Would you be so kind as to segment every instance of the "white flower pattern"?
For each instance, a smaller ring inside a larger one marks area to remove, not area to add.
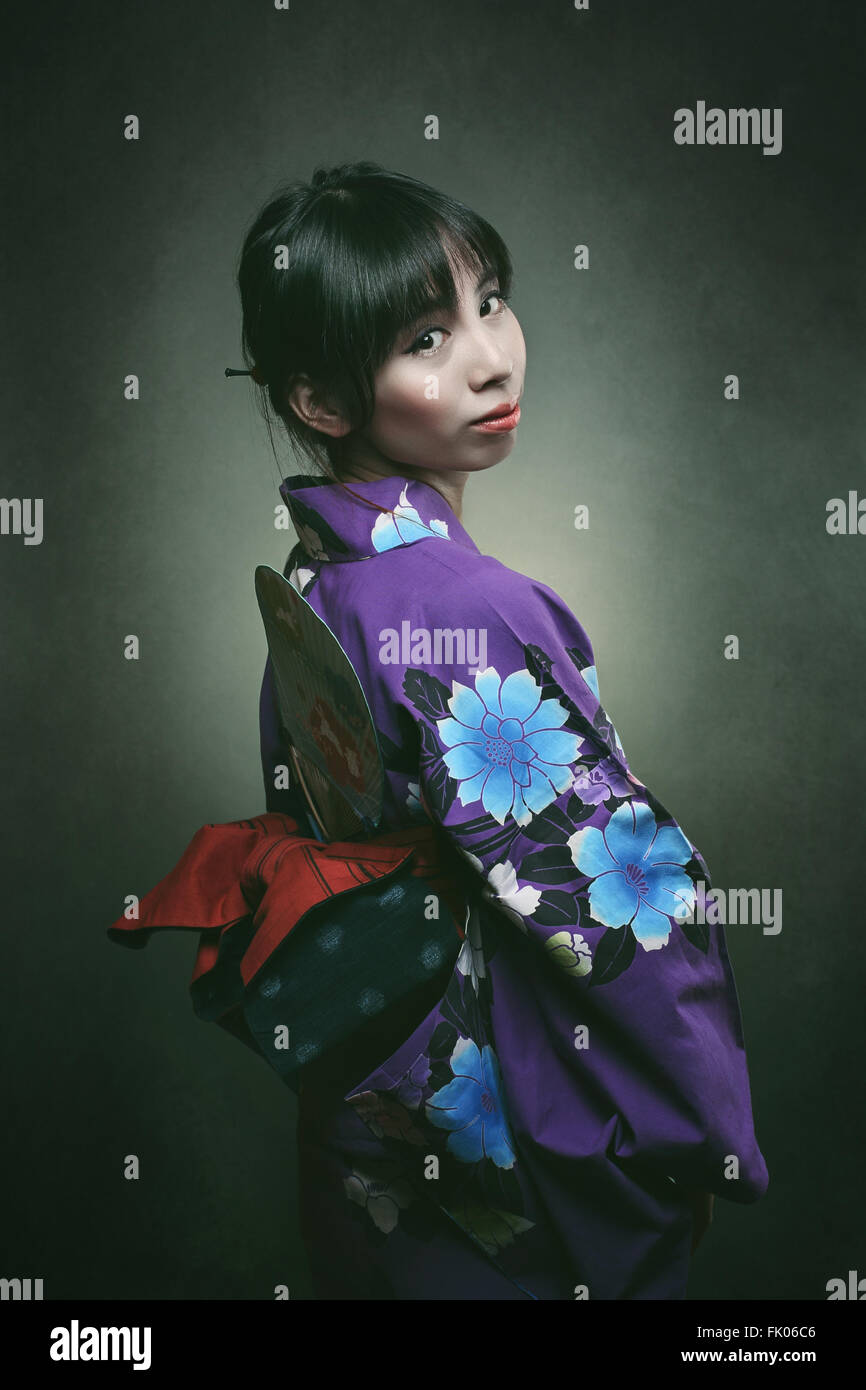
[[[486,875],[487,885],[482,891],[484,897],[500,910],[526,934],[527,929],[523,917],[531,916],[537,908],[541,897],[541,891],[527,885],[519,887],[515,868],[507,858],[503,863],[494,864]],[[460,853],[471,862],[476,871],[483,877],[484,871],[481,861],[462,847],[458,846]]]

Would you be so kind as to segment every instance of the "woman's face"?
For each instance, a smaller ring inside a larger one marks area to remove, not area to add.
[[[497,429],[482,428],[474,421],[517,402],[523,393],[526,356],[525,343],[518,320],[498,292],[498,278],[489,275],[479,285],[478,276],[459,267],[455,279],[460,303],[454,314],[436,310],[401,335],[390,358],[381,367],[375,378],[375,411],[369,424],[348,444],[359,446],[356,456],[361,462],[369,447],[395,464],[442,471],[473,471],[488,468],[504,459],[514,447],[518,411]]]

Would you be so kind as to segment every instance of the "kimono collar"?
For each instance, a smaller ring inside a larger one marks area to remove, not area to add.
[[[285,477],[279,489],[304,549],[312,559],[341,562],[369,558],[384,551],[431,539],[459,545],[476,553],[481,553],[457,518],[450,506],[432,486],[418,480],[395,476],[361,482],[351,481],[344,486],[317,476],[300,474]]]

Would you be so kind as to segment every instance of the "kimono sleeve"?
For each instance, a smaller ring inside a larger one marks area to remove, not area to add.
[[[493,904],[497,935],[514,943],[521,935],[533,963],[525,978],[543,1018],[544,1043],[560,1060],[537,1077],[545,1105],[568,1124],[569,1088],[577,1086],[605,1113],[617,1159],[647,1166],[655,1176],[747,1204],[761,1196],[768,1185],[767,1169],[756,1140],[739,1003],[722,925],[706,925],[694,911],[698,883],[710,884],[707,866],[674,818],[630,770],[619,736],[600,703],[592,648],[581,624],[552,590],[511,570],[494,590],[451,586],[436,602],[437,613],[485,634],[486,658],[474,671],[432,657],[402,670],[402,700],[417,725],[422,804],[478,872],[480,892]],[[530,1085],[528,1064],[514,1060],[514,1086]],[[519,1039],[507,1045],[511,1058],[521,1059]],[[497,1029],[510,1026],[500,1012]],[[490,977],[495,1005],[496,969]]]

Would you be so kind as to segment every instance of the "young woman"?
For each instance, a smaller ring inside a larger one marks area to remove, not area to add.
[[[239,269],[244,349],[270,424],[279,420],[315,471],[287,477],[280,488],[299,538],[285,573],[337,636],[358,674],[383,746],[387,782],[383,831],[430,819],[448,836],[456,873],[469,867],[474,890],[462,951],[445,990],[379,1034],[373,1055],[348,1048],[304,1069],[299,1103],[300,1211],[318,1298],[677,1299],[685,1296],[690,1253],[710,1217],[713,1195],[750,1204],[767,1190],[767,1170],[755,1136],[740,1011],[723,929],[694,919],[697,884],[711,885],[707,866],[676,820],[631,771],[618,734],[600,702],[592,646],[580,622],[548,586],[479,551],[460,520],[466,482],[508,458],[515,446],[526,368],[525,343],[509,299],[513,271],[504,241],[486,221],[461,203],[409,177],[366,163],[316,170],[310,184],[292,184],[267,203],[246,235]],[[262,757],[269,810],[296,810],[297,795],[275,789],[275,769],[285,766],[269,662],[261,691]],[[519,565],[518,525],[502,548]],[[527,461],[525,485],[531,489],[539,463]]]

